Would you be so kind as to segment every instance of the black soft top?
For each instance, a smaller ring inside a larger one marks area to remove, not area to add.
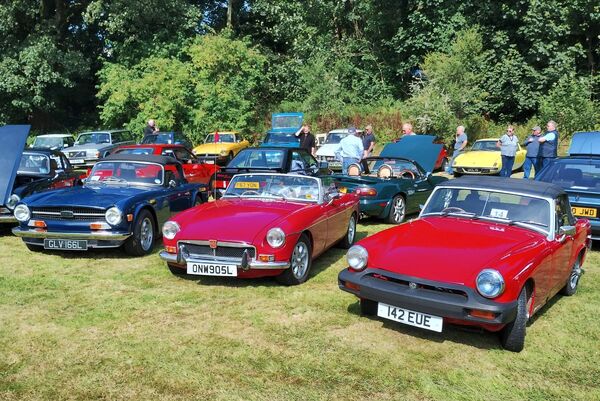
[[[475,188],[483,190],[502,191],[516,192],[525,195],[555,198],[566,193],[561,187],[554,184],[543,182],[524,179],[518,179],[498,177],[465,176],[453,180],[449,180],[438,185],[438,187],[448,187],[453,188],[458,187]]]
[[[148,162],[157,163],[162,165],[173,164],[181,164],[177,160],[170,156],[154,155],[150,154],[146,155],[130,154],[116,153],[118,154],[112,154],[100,160],[103,161],[123,161],[144,162]]]

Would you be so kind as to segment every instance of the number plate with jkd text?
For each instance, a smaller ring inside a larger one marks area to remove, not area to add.
[[[58,239],[44,239],[44,249],[57,250],[67,250],[84,251],[88,249],[88,245],[87,240],[80,240]]]
[[[597,217],[597,209],[593,208],[577,207],[572,207],[572,212],[574,216],[583,217],[590,217],[594,218]]]
[[[378,308],[377,315],[381,317],[405,324],[433,331],[440,332],[442,331],[443,322],[443,318],[439,317],[393,306],[382,303],[378,303]]]
[[[237,266],[229,264],[209,263],[205,263],[187,262],[187,274],[194,275],[219,276],[224,276],[237,277]]]

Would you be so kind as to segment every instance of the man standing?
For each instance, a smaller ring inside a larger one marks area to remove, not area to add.
[[[308,125],[304,125],[295,135],[300,138],[300,148],[306,149],[311,155],[315,156],[315,139],[314,135],[310,132],[310,128]]]
[[[370,124],[365,127],[362,140],[363,141],[364,153],[362,163],[363,171],[367,171],[368,167],[365,159],[370,156],[374,148],[376,140],[375,136],[373,132],[372,126]]]
[[[542,169],[553,159],[557,158],[557,154],[559,139],[559,134],[557,130],[557,126],[555,122],[551,120],[547,124],[547,130],[544,135],[539,138],[540,148],[539,152],[540,160],[539,164]]]
[[[158,128],[156,127],[155,120],[151,119],[149,119],[147,123],[147,126],[145,127],[143,132],[144,136],[145,137],[154,133],[158,131]]]
[[[453,171],[452,166],[456,157],[460,154],[463,153],[468,143],[468,139],[467,134],[463,131],[465,131],[465,127],[461,125],[457,127],[455,136],[455,140],[452,158],[448,166],[448,173],[452,175]]]
[[[363,141],[358,136],[358,132],[353,126],[348,129],[348,135],[341,140],[338,147],[335,152],[337,157],[342,159],[342,174],[348,174],[348,166],[353,163],[359,164],[364,154],[364,150]]]
[[[538,126],[534,126],[532,129],[532,133],[526,138],[522,145],[527,148],[526,158],[523,167],[524,175],[524,179],[528,179],[530,176],[531,168],[534,167],[536,175],[539,171],[540,167],[538,162],[539,158],[539,151],[540,145],[539,140],[541,133],[541,128]]]
[[[501,148],[502,166],[500,173],[500,177],[510,177],[512,173],[512,168],[514,164],[515,157],[518,147],[518,138],[514,134],[514,128],[512,125],[508,125],[506,133],[497,141],[496,147]]]

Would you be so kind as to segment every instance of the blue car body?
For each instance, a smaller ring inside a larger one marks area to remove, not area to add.
[[[569,156],[557,158],[553,160],[535,176],[535,180],[553,183],[561,187],[567,192],[574,216],[578,218],[586,218],[591,222],[593,240],[600,240],[600,130],[591,132],[578,132],[574,134],[569,151]]]
[[[55,247],[51,240],[71,242],[80,244],[84,241],[85,246],[73,246],[72,250],[86,250],[90,248],[114,248],[135,240],[135,229],[141,215],[150,216],[153,227],[153,240],[157,237],[164,222],[175,214],[207,200],[207,191],[204,185],[187,183],[183,175],[181,164],[173,158],[163,156],[145,155],[127,155],[115,154],[103,159],[94,169],[84,186],[41,193],[27,197],[18,205],[24,205],[30,210],[30,218],[13,229],[13,233],[23,239],[30,249],[68,249]],[[136,163],[156,169],[162,169],[164,180],[160,185],[101,185],[100,181],[94,183],[94,175],[98,167],[110,162],[117,163]],[[123,217],[118,224],[108,224],[108,220],[105,216],[108,210],[117,207],[121,212]],[[142,253],[128,252],[139,255],[150,252],[151,247]]]
[[[297,112],[292,112],[288,113],[274,113],[272,116],[272,125],[271,130],[268,131],[261,146],[280,147],[285,147],[296,148],[300,146],[300,139],[294,135],[302,126],[304,114]]]

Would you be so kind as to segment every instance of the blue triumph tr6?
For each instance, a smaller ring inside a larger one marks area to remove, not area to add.
[[[114,248],[123,246],[126,253],[136,256],[151,253],[160,228],[172,215],[208,200],[205,185],[188,183],[184,177],[181,164],[171,157],[148,155],[130,155],[116,154],[107,157],[96,164],[82,187],[56,190],[27,197],[15,207],[14,214],[20,225],[12,230],[14,234],[21,237],[30,250],[86,250],[90,248]]]

